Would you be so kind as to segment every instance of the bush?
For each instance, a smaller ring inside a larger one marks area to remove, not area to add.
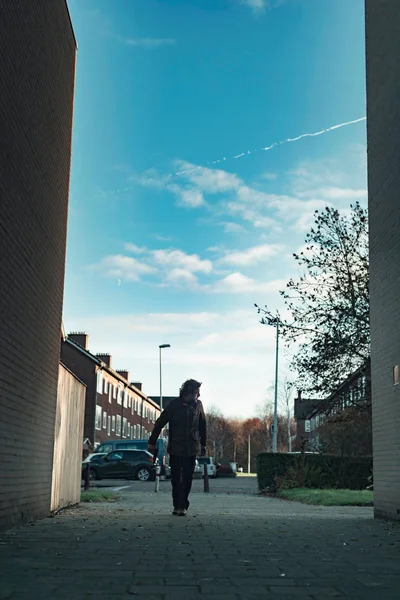
[[[317,454],[306,454],[305,459],[304,481],[303,486],[311,488],[335,488],[359,490],[367,488],[372,466],[372,457],[345,457]],[[296,486],[292,483],[299,484],[301,454],[283,454],[263,453],[257,456],[257,469],[258,485],[260,490],[274,490],[280,485],[284,485],[286,490]]]

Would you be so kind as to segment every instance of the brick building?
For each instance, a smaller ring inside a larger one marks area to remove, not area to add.
[[[302,392],[298,390],[298,396],[294,402],[294,416],[296,423],[296,434],[294,440],[292,440],[292,447],[293,451],[299,451],[302,438],[303,439],[309,439],[310,433],[309,414],[323,401],[319,399],[302,398]]]
[[[305,437],[309,440],[308,447],[310,451],[324,450],[325,439],[328,432],[328,426],[332,431],[330,453],[337,454],[346,449],[353,454],[372,454],[371,442],[371,427],[370,408],[371,402],[369,364],[353,373],[326,399],[317,403],[307,412],[305,424]],[[351,431],[351,425],[355,424],[355,431],[358,431],[360,437],[354,436],[354,440],[347,440],[347,443],[341,443],[340,436],[340,424],[346,422],[348,426],[343,428],[343,434]],[[335,434],[338,439],[334,440]],[[332,430],[333,425],[336,430]]]
[[[75,68],[76,44],[65,0],[54,0],[39,3],[28,0],[0,0],[0,63],[1,83],[0,106],[0,195],[1,201],[0,224],[0,412],[0,433],[2,448],[0,467],[0,528],[48,514],[50,509],[59,363],[60,335],[63,299]]]
[[[125,370],[113,370],[112,365],[112,357],[108,354],[92,354],[89,350],[89,339],[87,333],[70,333],[62,344],[61,358],[63,363],[86,385],[86,394],[84,432],[84,437],[89,439],[95,445],[118,438],[137,439],[148,438],[152,430],[154,424],[160,413],[159,406],[143,392],[141,383],[129,381],[129,372]]]
[[[366,0],[366,46],[367,102],[368,176],[370,239],[370,310],[372,351],[371,356],[374,460],[374,476],[375,516],[400,519],[400,384],[399,377],[400,355],[400,180],[400,8],[398,0]]]

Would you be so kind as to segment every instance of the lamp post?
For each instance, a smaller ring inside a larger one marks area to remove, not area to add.
[[[279,341],[280,327],[284,327],[297,330],[320,334],[321,332],[313,329],[300,327],[281,321],[278,310],[274,317],[267,307],[261,309],[256,303],[255,306],[259,313],[264,315],[261,319],[261,324],[276,327],[276,348],[275,371],[275,380],[274,403],[274,412],[273,435],[273,452],[277,453],[277,437],[278,423],[277,419],[278,405],[278,387],[279,383],[278,379],[279,367]]]
[[[160,387],[160,410],[162,413],[163,409],[163,405],[162,388],[162,350],[166,348],[171,348],[170,344],[163,344],[159,346],[159,367]]]

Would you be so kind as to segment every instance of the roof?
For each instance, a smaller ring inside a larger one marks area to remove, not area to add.
[[[319,405],[314,408],[309,414],[307,418],[311,418],[318,413],[321,408],[324,409],[330,406],[331,403],[340,395],[342,391],[349,387],[363,375],[367,371],[369,371],[370,365],[369,361],[368,361],[352,373]]]
[[[67,343],[83,354],[88,358],[103,371],[107,372],[120,382],[124,384],[128,388],[133,391],[143,399],[151,403],[154,407],[159,409],[159,405],[142,391],[137,388],[133,385],[116,371],[110,367],[109,367],[97,357],[74,341],[67,336],[64,343]]]
[[[296,398],[294,408],[294,416],[296,420],[306,420],[311,411],[313,411],[319,403],[323,402],[323,399],[308,399],[306,398],[302,399]]]

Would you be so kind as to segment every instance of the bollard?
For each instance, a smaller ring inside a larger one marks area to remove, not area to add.
[[[86,491],[90,489],[90,469],[89,460],[86,464],[85,470],[84,489]]]
[[[209,493],[210,491],[209,480],[208,473],[208,469],[207,464],[204,464],[204,491],[205,493]]]
[[[158,492],[159,490],[160,475],[161,471],[161,466],[158,459],[156,459],[156,465],[155,484],[155,492]]]

